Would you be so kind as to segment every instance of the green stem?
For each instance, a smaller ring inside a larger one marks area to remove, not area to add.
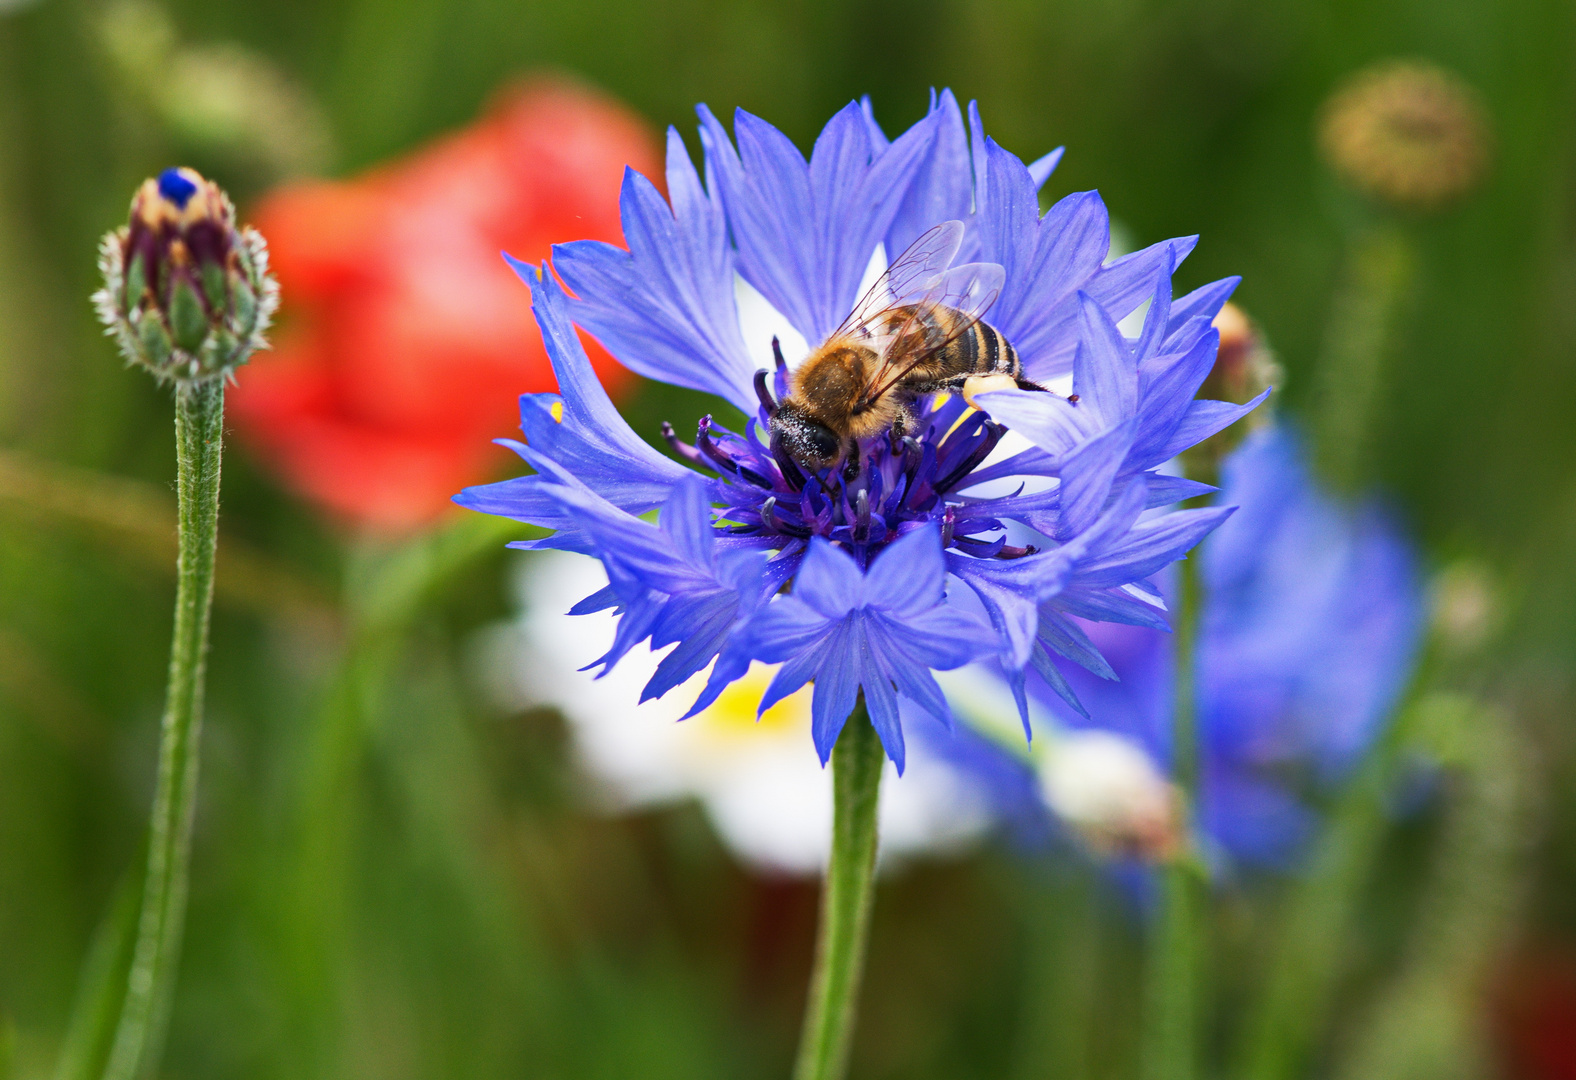
[[[1412,709],[1392,723],[1339,797],[1303,875],[1291,893],[1270,961],[1268,977],[1245,1022],[1245,1039],[1237,1074],[1240,1080],[1292,1080],[1306,1070],[1308,1059],[1324,1029],[1350,958],[1348,935],[1383,842],[1387,825],[1386,804],[1412,725]]]
[[[197,743],[201,718],[209,619],[213,589],[222,442],[223,379],[212,379],[194,386],[180,385],[176,399],[177,484],[179,507],[178,581],[172,646],[155,794],[150,824],[148,860],[136,941],[115,1039],[104,1074],[105,1080],[137,1080],[152,1073],[159,1054],[174,981],[186,901],[191,829],[198,767]]]
[[[831,853],[823,889],[815,962],[794,1080],[841,1080],[846,1072],[870,916],[878,838],[879,787],[884,765],[884,752],[861,698],[834,747],[831,760],[834,788],[834,814]]]
[[[1348,260],[1334,297],[1319,373],[1318,398],[1314,427],[1314,452],[1324,479],[1345,494],[1360,490],[1370,468],[1369,454],[1373,422],[1383,398],[1386,355],[1415,272],[1415,256],[1406,234],[1395,224],[1379,223],[1357,231],[1351,238]]]
[[[1144,1080],[1192,1080],[1198,1071],[1198,1006],[1202,900],[1193,857],[1185,850],[1160,869],[1161,883],[1160,908],[1148,964],[1143,1059]],[[1196,559],[1187,559],[1179,564],[1179,591],[1175,636],[1175,690],[1172,737],[1174,775],[1190,811],[1196,804],[1198,769],[1194,667],[1200,592]]]

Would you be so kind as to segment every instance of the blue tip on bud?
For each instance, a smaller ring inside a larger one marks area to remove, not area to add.
[[[184,210],[189,200],[197,192],[197,185],[185,175],[180,168],[172,167],[161,172],[158,179],[158,190],[163,197],[176,205],[178,209]]]
[[[144,182],[131,203],[128,225],[106,235],[100,253],[105,286],[94,295],[101,318],[129,361],[149,369],[161,379],[190,383],[226,375],[265,344],[264,334],[277,303],[277,285],[267,270],[266,244],[254,230],[236,226],[232,203],[220,188],[189,168],[171,168]]]

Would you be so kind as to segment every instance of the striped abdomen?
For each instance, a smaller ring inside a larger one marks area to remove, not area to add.
[[[947,345],[938,357],[943,368],[952,376],[1004,374],[1016,379],[1022,377],[1022,365],[1016,350],[999,331],[982,320],[976,320],[970,328]]]

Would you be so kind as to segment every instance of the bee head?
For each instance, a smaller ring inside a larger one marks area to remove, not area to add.
[[[794,460],[813,469],[823,468],[835,462],[843,449],[843,442],[831,429],[813,418],[801,407],[790,401],[784,400],[769,422],[772,434],[781,439],[783,447]]]

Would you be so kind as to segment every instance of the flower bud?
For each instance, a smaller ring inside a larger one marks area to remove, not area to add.
[[[1243,403],[1283,381],[1283,373],[1257,325],[1239,306],[1228,302],[1221,309],[1212,322],[1220,337],[1216,361],[1200,392],[1200,396]]]
[[[1179,855],[1184,837],[1182,802],[1178,789],[1165,777],[1147,753],[1131,740],[1107,731],[1087,730],[1058,733],[1040,768],[1041,793],[1048,806],[1096,852],[1161,862]]]
[[[128,361],[150,370],[160,380],[196,382],[229,374],[266,343],[264,335],[278,302],[277,284],[268,273],[266,243],[256,230],[235,227],[233,206],[224,191],[189,168],[172,168],[144,182],[132,201],[129,224],[105,236],[99,258],[105,286],[93,296],[101,318]]]

